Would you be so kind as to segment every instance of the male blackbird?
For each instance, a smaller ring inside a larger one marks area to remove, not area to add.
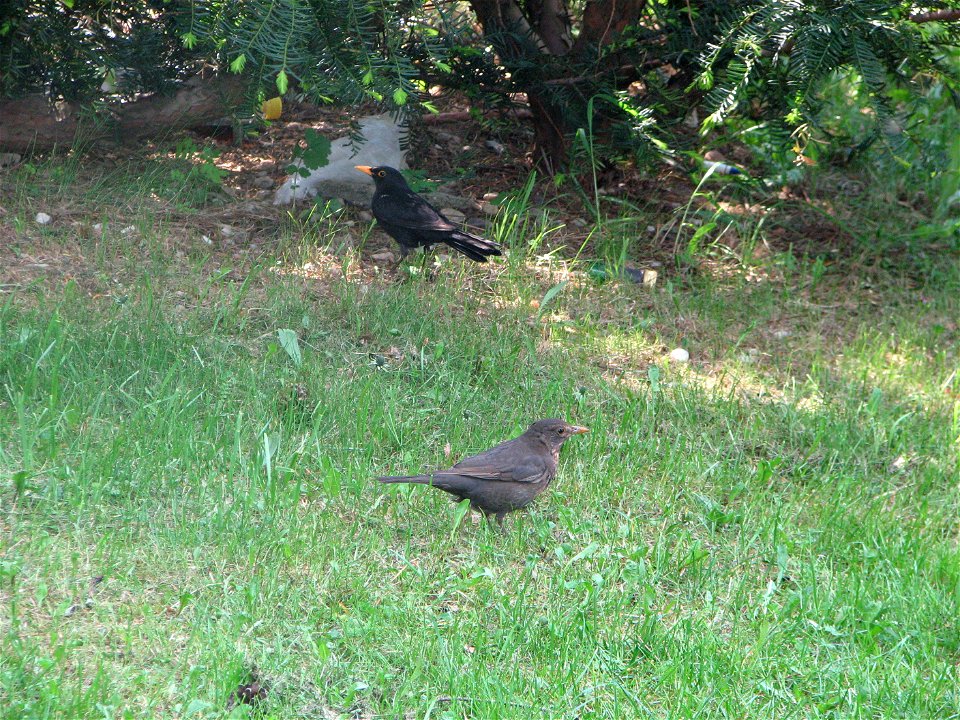
[[[500,246],[496,243],[463,231],[427,202],[412,191],[399,171],[389,166],[370,167],[358,165],[356,169],[371,176],[376,185],[371,208],[380,226],[399,243],[403,258],[415,247],[427,246],[443,242],[476,262],[486,262],[489,255],[501,255]]]
[[[544,419],[534,423],[522,435],[477,455],[465,458],[451,468],[422,475],[377,478],[380,483],[411,483],[432,485],[462,500],[469,499],[472,506],[488,517],[494,515],[501,526],[506,513],[525,507],[550,484],[556,475],[560,448],[571,435],[587,433],[588,428],[571,425],[559,419]]]

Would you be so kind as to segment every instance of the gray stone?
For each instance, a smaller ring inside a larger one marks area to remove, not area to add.
[[[454,208],[449,207],[441,209],[441,213],[447,217],[451,222],[458,225],[462,225],[466,218],[464,213]]]
[[[364,141],[355,147],[348,135],[332,141],[328,164],[311,171],[307,178],[294,173],[277,189],[273,204],[285,204],[319,195],[323,197],[339,197],[356,204],[369,204],[373,191],[373,182],[371,178],[355,169],[355,165],[387,165],[401,170],[407,167],[401,144],[404,129],[392,120],[387,113],[360,119],[360,133]]]

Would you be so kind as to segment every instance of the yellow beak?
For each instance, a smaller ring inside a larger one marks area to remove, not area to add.
[[[371,166],[356,165],[355,169],[368,175],[372,176],[372,170]]]
[[[585,434],[589,432],[589,428],[581,426],[571,426],[570,430],[571,434]]]

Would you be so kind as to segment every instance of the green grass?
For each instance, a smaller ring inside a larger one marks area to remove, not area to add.
[[[960,315],[960,269],[947,264],[928,287],[888,273],[866,287],[836,268],[777,258],[779,280],[743,272],[664,282],[652,293],[631,285],[593,285],[552,265],[533,270],[518,251],[492,275],[456,262],[439,267],[433,281],[369,278],[290,238],[278,260],[230,268],[197,248],[176,262],[162,227],[143,241],[143,267],[112,239],[78,240],[103,276],[125,270],[96,298],[76,286],[13,288],[0,298],[0,718],[245,717],[250,708],[225,709],[229,695],[254,667],[271,693],[260,707],[265,718],[601,718],[650,717],[819,718],[960,717],[960,568],[957,541],[960,416],[956,318]],[[511,516],[502,535],[473,518],[457,524],[457,507],[431,488],[379,487],[375,475],[436,467],[515,435],[536,417],[561,416],[593,429],[564,447],[558,481],[531,511]],[[279,342],[279,329],[295,330],[303,360],[298,366]],[[288,273],[309,258],[325,266],[320,280]],[[665,354],[679,343],[692,351],[690,366],[670,365]],[[563,278],[570,281],[540,313],[530,305]],[[52,232],[37,242],[50,249],[74,239]]]

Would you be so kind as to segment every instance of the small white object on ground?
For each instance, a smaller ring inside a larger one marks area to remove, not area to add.
[[[689,361],[690,355],[686,349],[682,348],[676,348],[670,352],[669,356],[671,360],[677,362],[684,363]]]
[[[52,221],[53,217],[44,212],[40,212],[35,215],[35,220],[37,224],[44,225],[48,224]]]
[[[484,146],[489,150],[499,156],[504,153],[505,149],[504,145],[496,140],[492,139],[485,140]]]

